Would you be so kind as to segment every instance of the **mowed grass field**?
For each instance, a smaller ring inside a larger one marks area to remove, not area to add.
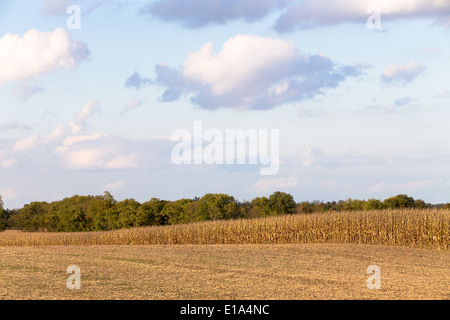
[[[103,232],[75,233],[27,233],[15,231],[0,232],[0,299],[258,299],[450,299],[450,254],[449,250],[450,224],[450,212],[442,210],[387,210],[368,212],[343,212],[273,217],[249,220],[203,222],[186,225],[141,228]],[[79,266],[81,271],[81,290],[68,290],[66,284],[68,276],[66,269],[71,265]],[[376,264],[381,270],[381,290],[368,289],[366,283],[369,275],[366,268]]]

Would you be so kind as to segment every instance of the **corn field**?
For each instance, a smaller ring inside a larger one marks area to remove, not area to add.
[[[449,247],[450,237],[450,210],[418,209],[391,209],[387,210],[331,212],[308,214],[285,215],[253,219],[209,221],[187,224],[147,227],[98,232],[54,233],[0,232],[0,246],[37,246],[60,245],[165,245],[188,244],[286,244],[319,243],[341,243],[383,245],[433,249],[447,251]]]

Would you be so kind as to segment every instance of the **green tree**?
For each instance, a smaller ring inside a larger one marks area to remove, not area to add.
[[[273,214],[279,215],[282,214],[292,214],[296,212],[297,203],[294,200],[293,196],[287,193],[277,191],[272,194],[269,197],[270,206],[272,215]]]
[[[414,201],[413,197],[410,197],[405,194],[400,194],[395,196],[384,200],[384,203],[387,208],[414,208]]]
[[[238,218],[239,214],[239,209],[236,201],[234,197],[227,194],[219,193],[221,194],[216,194],[208,193],[210,194],[205,194],[202,198],[198,200],[199,204],[197,210],[197,214],[200,220],[218,220]]]
[[[96,196],[91,198],[89,205],[86,211],[86,224],[88,229],[91,230],[102,230],[101,228],[97,228],[96,222],[97,223],[99,223],[101,219],[95,217],[99,214],[104,211],[108,209],[107,205],[102,196]],[[100,223],[99,227],[102,224]]]
[[[193,200],[189,199],[180,199],[180,200],[168,202],[165,204],[160,216],[167,217],[167,223],[172,225],[173,224],[178,224],[191,222],[191,218],[189,214],[189,207]]]
[[[116,207],[119,213],[118,222],[119,227],[122,228],[128,228],[133,227],[137,225],[137,213],[140,206],[139,202],[133,199],[126,199],[116,204]]]
[[[31,202],[30,204],[26,204],[24,207],[19,210],[19,214],[22,215],[23,223],[23,230],[28,231],[41,231],[45,230],[45,226],[43,224],[44,216],[46,212],[46,208],[47,204],[46,202]]]
[[[363,208],[365,210],[377,210],[384,209],[385,207],[385,206],[381,200],[375,199],[369,199],[364,203]]]
[[[364,201],[358,200],[356,200],[349,198],[342,203],[342,209],[346,211],[350,211],[363,210],[364,208]]]
[[[7,224],[7,228],[13,230],[22,230],[24,221],[23,220],[23,216],[19,214],[18,210],[16,209],[12,209],[14,210],[9,210]]]
[[[315,211],[316,207],[314,203],[303,201],[305,202],[301,202],[298,206],[298,208],[297,208],[299,213],[312,213]]]
[[[427,205],[424,200],[419,199],[415,199],[417,200],[414,200],[414,208],[423,209],[427,208]]]
[[[163,225],[168,223],[168,219],[165,215],[161,215],[161,211],[162,211],[167,201],[156,198],[152,198],[151,200],[143,203],[141,205],[138,209],[136,217],[136,226],[140,226]]]
[[[253,217],[265,217],[270,215],[271,213],[271,204],[269,198],[262,196],[264,197],[258,197],[253,199],[251,203],[250,216]]]
[[[7,227],[7,222],[8,216],[7,218],[6,210],[3,209],[4,204],[2,199],[2,195],[0,195],[0,231],[4,231]]]
[[[106,191],[104,191],[104,195],[103,195],[102,199],[104,202],[107,209],[108,209],[114,206],[117,202],[111,194],[110,192]]]
[[[72,208],[71,216],[66,230],[70,232],[77,232],[86,231],[86,220],[85,215],[81,208],[74,208],[73,210]]]
[[[85,231],[86,227],[86,217],[83,208],[84,207],[79,204],[83,202],[80,200],[80,196],[76,195],[69,198],[65,198],[62,200],[51,204],[51,207],[47,209],[44,220],[45,230],[49,229],[45,222],[51,214],[51,212],[55,212],[59,219],[60,225],[57,231],[71,232],[80,231]]]

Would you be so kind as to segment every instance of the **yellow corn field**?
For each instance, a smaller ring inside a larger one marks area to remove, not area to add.
[[[450,235],[450,210],[420,209],[391,209],[387,210],[330,212],[310,214],[283,215],[264,218],[233,220],[207,221],[189,224],[135,228],[101,232],[55,233],[44,233],[6,232],[0,233],[0,246],[36,246],[59,245],[163,245],[186,244],[272,244],[327,243],[344,243],[401,246],[407,247],[426,248],[445,251],[449,249]]]

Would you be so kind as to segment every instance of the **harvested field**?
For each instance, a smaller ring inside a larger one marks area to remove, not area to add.
[[[86,246],[0,247],[1,264],[0,283],[0,299],[204,299],[407,299],[450,299],[450,253],[441,251],[374,245],[330,244],[278,244],[274,245],[163,245],[141,246]],[[72,264],[81,268],[81,290],[69,290],[66,286],[66,268]],[[369,290],[366,285],[367,277],[366,268],[371,265],[378,265],[381,270],[381,290]]]

